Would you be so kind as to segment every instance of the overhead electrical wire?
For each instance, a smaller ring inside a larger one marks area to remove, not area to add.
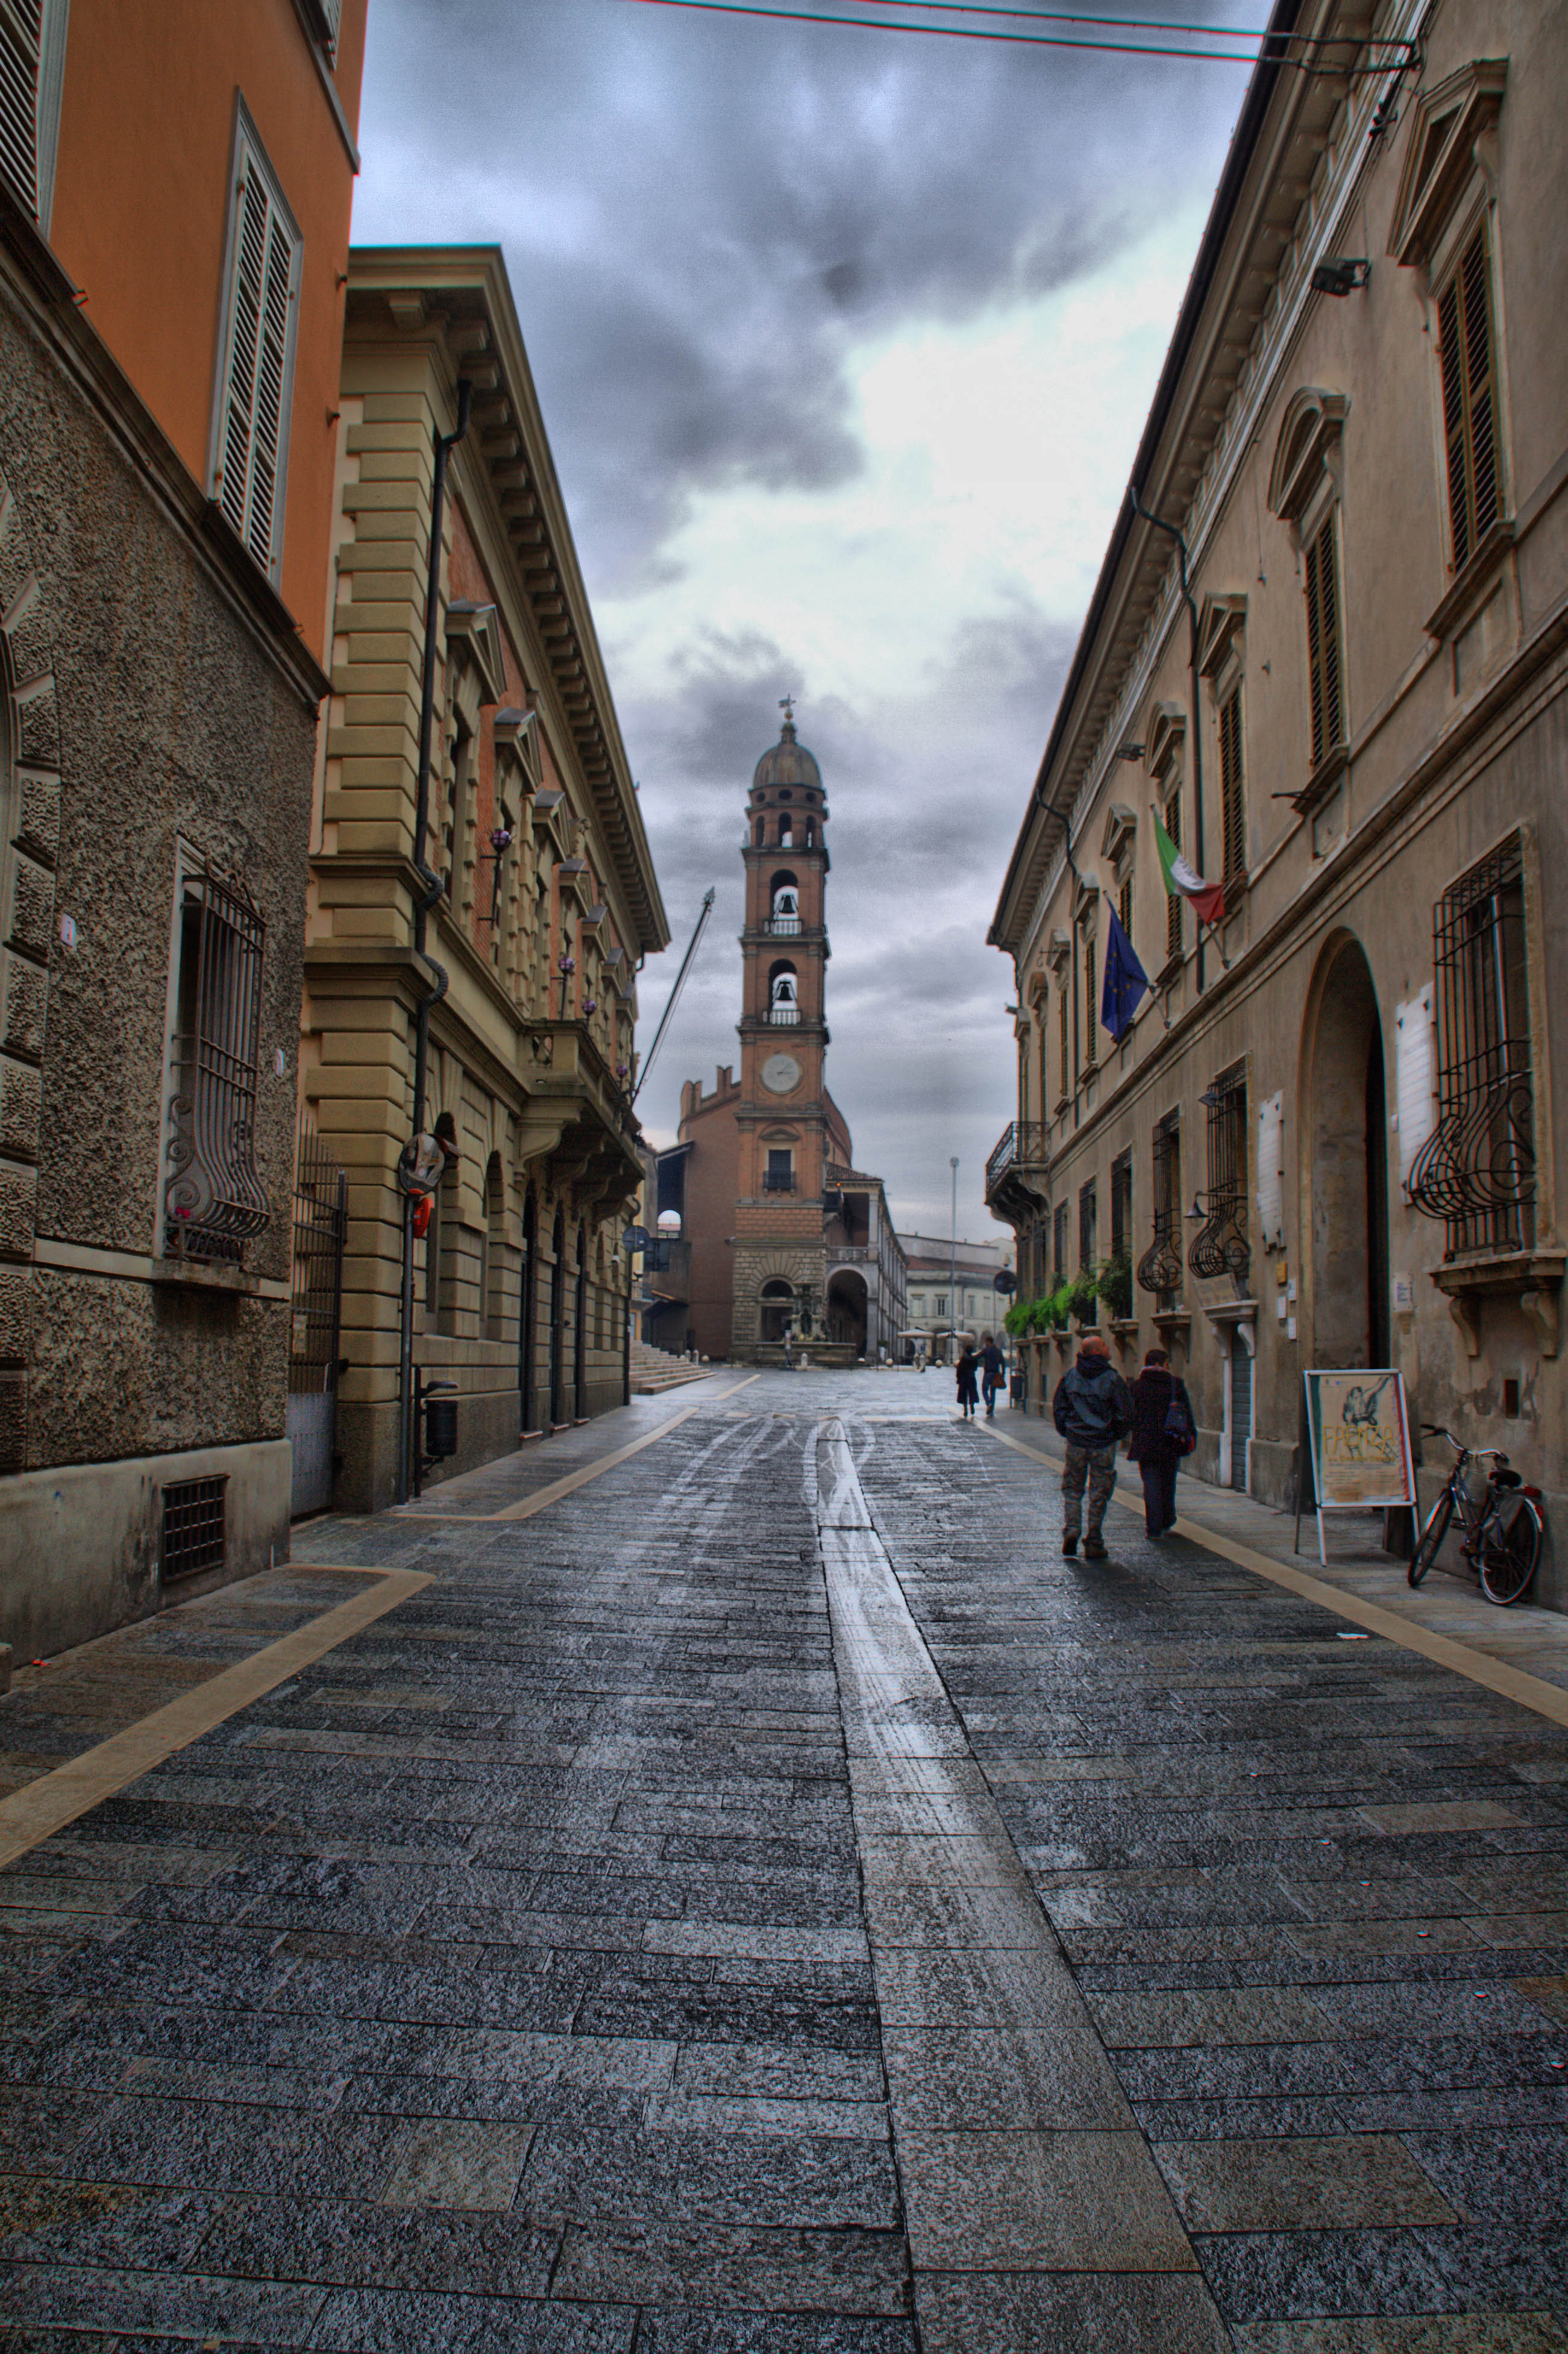
[[[669,7],[752,18],[1058,49],[1073,52],[1251,65],[1256,60],[1248,49],[1203,48],[1144,40],[1091,39],[1058,33],[1026,33],[964,24],[935,24],[827,13],[819,9],[748,5],[747,0],[631,0],[631,5]],[[1269,45],[1266,61],[1303,70],[1375,76],[1408,69],[1414,58],[1411,43],[1391,41],[1365,44],[1395,52],[1361,63],[1325,67],[1319,54],[1301,57],[1277,53],[1277,43],[1319,52],[1329,48],[1361,48],[1364,43],[1349,36],[1318,37],[1289,33],[1184,26],[1170,20],[1106,17],[1054,11],[960,5],[960,0],[863,0],[863,4],[939,10],[945,14],[1033,20],[1116,30],[1141,29],[1186,35],[1187,38],[1223,39]]]

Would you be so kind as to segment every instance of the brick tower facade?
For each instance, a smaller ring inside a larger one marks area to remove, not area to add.
[[[827,800],[818,762],[798,738],[789,703],[779,740],[757,764],[747,804],[739,1099],[735,1108],[738,1140],[732,1354],[738,1357],[782,1338],[787,1324],[799,1334],[820,1326],[825,1305],[824,1195],[826,1169],[852,1160],[848,1129],[825,1089],[825,970],[830,952],[825,918]]]

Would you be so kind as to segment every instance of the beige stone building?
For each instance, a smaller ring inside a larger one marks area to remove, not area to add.
[[[305,1110],[348,1179],[334,1498],[341,1509],[373,1509],[397,1493],[410,1373],[457,1384],[457,1447],[440,1468],[460,1469],[621,1402],[626,1393],[628,1261],[620,1236],[642,1178],[631,1101],[637,969],[669,938],[662,902],[501,255],[486,249],[355,250],[349,260],[332,592],[332,703],[318,769],[301,1062]],[[427,591],[436,440],[458,432],[466,383],[472,412],[449,452],[434,651],[428,821],[417,839]],[[397,1179],[414,1121],[421,1008],[428,1026],[423,1128],[448,1147],[425,1229]],[[414,943],[420,903],[428,903],[423,952]],[[403,1303],[408,1235],[412,1302]]]
[[[1282,1504],[1294,1494],[1303,1368],[1393,1363],[1406,1375],[1414,1416],[1502,1448],[1544,1491],[1549,1539],[1537,1598],[1565,1606],[1568,1453],[1561,1319],[1564,1238],[1555,1184],[1563,1136],[1564,917],[1550,876],[1568,871],[1568,436],[1567,49],[1560,10],[1488,0],[1384,6],[1312,0],[1274,11],[1298,36],[1255,70],[992,924],[1017,972],[1018,1115],[991,1156],[987,1197],[1019,1234],[1021,1297],[1113,1257],[1133,1278],[1110,1323],[1126,1363],[1159,1336],[1171,1341],[1197,1405],[1200,1474]],[[1153,987],[1118,1044],[1100,1022],[1110,909],[1117,909]],[[1162,887],[1154,813],[1224,903],[1213,929]],[[1063,1360],[1064,1341],[1031,1344],[1036,1409]],[[1429,1437],[1421,1478],[1428,1494],[1451,1458]]]

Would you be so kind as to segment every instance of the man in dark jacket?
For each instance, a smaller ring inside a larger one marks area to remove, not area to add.
[[[1101,1534],[1106,1508],[1114,1487],[1117,1447],[1131,1425],[1131,1404],[1127,1386],[1110,1364],[1107,1345],[1102,1335],[1092,1331],[1083,1338],[1078,1357],[1057,1386],[1053,1407],[1055,1429],[1067,1441],[1062,1482],[1065,1503],[1062,1550],[1068,1556],[1077,1552],[1086,1480],[1088,1488],[1088,1521],[1084,1550],[1086,1558],[1102,1559],[1107,1554]]]
[[[1185,1384],[1171,1371],[1169,1353],[1161,1348],[1151,1348],[1131,1389],[1132,1420],[1128,1457],[1139,1467],[1144,1489],[1148,1533],[1159,1539],[1174,1525],[1176,1481],[1180,1463],[1193,1443],[1196,1428]]]

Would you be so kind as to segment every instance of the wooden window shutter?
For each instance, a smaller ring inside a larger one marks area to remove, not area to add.
[[[1245,880],[1246,861],[1245,783],[1240,689],[1238,685],[1221,706],[1219,723],[1224,847],[1224,881]]]
[[[1071,1094],[1072,1079],[1069,1060],[1069,1013],[1067,991],[1063,988],[1058,996],[1061,1091],[1061,1098],[1065,1099]]]
[[[1091,936],[1085,943],[1085,993],[1086,1044],[1084,1057],[1085,1069],[1091,1071],[1097,1066],[1097,1041],[1098,1010],[1097,1001],[1097,942]]]
[[[1311,764],[1314,769],[1343,741],[1340,609],[1334,514],[1330,512],[1307,549],[1306,579],[1310,696]]]
[[[10,0],[0,11],[0,172],[35,221],[38,211],[37,168],[37,85],[42,28],[42,0]]]
[[[1129,873],[1123,880],[1119,887],[1118,914],[1124,931],[1130,941],[1132,934],[1132,878]]]
[[[256,154],[241,137],[236,196],[228,346],[215,491],[228,520],[268,574],[275,574],[281,554],[282,472],[291,389],[298,239]]]
[[[1181,956],[1182,950],[1182,902],[1179,895],[1172,893],[1167,897],[1167,958]],[[1164,816],[1165,830],[1174,848],[1180,851],[1181,847],[1180,793],[1174,792],[1165,806]]]
[[[1471,238],[1438,301],[1439,344],[1453,567],[1460,570],[1502,510],[1489,256],[1484,226]]]

